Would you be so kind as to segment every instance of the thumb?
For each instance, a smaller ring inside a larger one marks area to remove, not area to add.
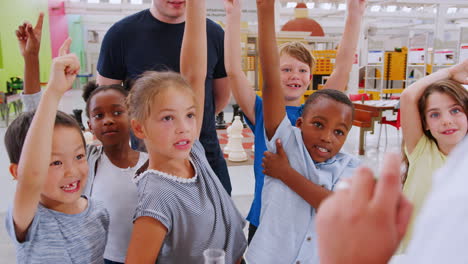
[[[281,140],[279,139],[277,139],[275,143],[276,143],[276,147],[277,153],[278,154],[282,156],[286,156],[286,154],[282,146]]]

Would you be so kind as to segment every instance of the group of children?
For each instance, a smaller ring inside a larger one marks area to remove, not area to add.
[[[145,72],[129,88],[119,85],[101,86],[90,84],[86,86],[83,95],[89,127],[102,146],[86,145],[78,125],[71,117],[57,110],[60,98],[69,89],[79,70],[79,62],[76,56],[68,53],[70,39],[60,49],[60,56],[54,59],[47,88],[43,93],[38,89],[23,97],[26,107],[37,110],[21,114],[9,127],[5,136],[5,143],[11,162],[10,171],[18,183],[13,205],[7,216],[6,223],[9,234],[17,246],[17,261],[21,263],[203,263],[203,250],[210,248],[220,248],[226,252],[226,263],[242,263],[244,255],[248,263],[319,263],[315,228],[315,215],[323,199],[330,195],[339,180],[352,175],[359,162],[358,158],[340,151],[353,124],[354,106],[344,92],[353,60],[366,0],[349,0],[345,30],[338,50],[336,68],[323,89],[312,94],[302,106],[300,100],[311,82],[314,59],[302,43],[289,43],[276,48],[274,13],[274,0],[257,0],[259,28],[259,48],[264,84],[262,98],[256,96],[242,71],[240,59],[240,0],[224,0],[227,16],[225,47],[225,62],[231,89],[255,135],[255,197],[247,219],[250,223],[248,241],[243,234],[244,220],[206,160],[204,149],[198,140],[203,114],[207,58],[205,2],[188,0],[186,4],[186,21],[181,54],[181,74],[170,72]],[[404,191],[418,208],[431,185],[430,174],[444,163],[445,157],[467,133],[468,93],[459,83],[467,83],[468,61],[426,77],[407,88],[402,95],[401,108],[403,134],[409,165]],[[39,87],[39,63],[37,59],[43,15],[35,28],[28,24],[20,25],[17,35],[25,62],[25,87]],[[129,145],[130,131],[145,142],[147,153],[132,150]]]

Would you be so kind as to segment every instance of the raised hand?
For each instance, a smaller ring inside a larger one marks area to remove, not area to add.
[[[349,14],[357,15],[361,16],[364,14],[366,7],[366,0],[347,0],[347,7]]]
[[[285,177],[287,177],[287,168],[290,167],[289,161],[287,156],[285,152],[279,139],[275,142],[276,144],[276,154],[268,151],[264,152],[264,158],[262,158],[262,165],[264,174],[277,179],[281,180]]]
[[[75,54],[67,54],[72,39],[68,38],[61,47],[59,53],[61,56],[55,58],[52,63],[50,78],[48,87],[61,95],[71,87],[80,69],[80,62]]]
[[[463,84],[467,84],[468,86],[468,59],[465,59],[464,61],[456,65],[449,68],[450,78],[453,80]]]
[[[317,215],[316,225],[318,234],[319,252],[321,263],[329,264],[340,263],[358,263],[362,264],[387,263],[398,246],[406,230],[412,210],[412,206],[404,197],[401,192],[400,169],[400,160],[397,154],[386,155],[380,178],[376,181],[371,170],[367,168],[359,168],[353,178],[347,179],[346,184],[338,183],[335,193],[322,203]]]
[[[224,6],[225,10],[228,15],[232,14],[236,14],[240,15],[241,11],[241,0],[224,0]]]
[[[38,56],[40,48],[41,39],[44,14],[41,12],[39,15],[36,25],[33,27],[29,22],[25,22],[21,25],[20,25],[16,31],[16,35],[18,40],[21,53],[23,57],[30,56]]]

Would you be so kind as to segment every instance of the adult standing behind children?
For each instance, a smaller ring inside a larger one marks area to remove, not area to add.
[[[97,68],[98,74],[96,82],[100,85],[118,84],[127,79],[134,79],[145,71],[152,70],[165,70],[180,71],[180,54],[185,23],[185,0],[170,1],[166,0],[154,0],[150,9],[144,10],[120,20],[111,27],[103,39]],[[207,158],[211,166],[226,190],[230,194],[232,189],[226,164],[219,145],[215,127],[215,113],[219,112],[227,105],[230,95],[226,80],[226,73],[224,67],[224,33],[221,27],[212,21],[207,19],[207,34],[208,62],[207,75],[205,83],[205,93],[204,116],[200,139],[205,149]]]

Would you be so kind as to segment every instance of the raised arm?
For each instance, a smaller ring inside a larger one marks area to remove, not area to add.
[[[344,91],[349,80],[349,76],[354,59],[360,31],[363,14],[366,6],[366,0],[347,0],[347,11],[348,9],[343,35],[338,48],[336,60],[336,66],[325,85],[324,88],[329,88]]]
[[[225,42],[224,40],[225,49],[224,47],[225,57],[225,66],[228,77],[228,81],[235,99],[241,108],[243,112],[252,124],[255,124],[255,103],[256,95],[253,88],[242,70],[241,61],[242,58],[241,53],[241,45],[240,47],[241,39],[240,29],[241,15],[241,0],[224,0],[224,4],[227,15],[226,21]]]
[[[73,54],[59,57],[53,60],[49,82],[46,90],[43,95],[29,129],[23,146],[22,153],[18,166],[18,182],[14,200],[13,217],[15,225],[15,229],[19,242],[24,240],[28,229],[35,215],[40,198],[49,170],[52,147],[52,137],[54,129],[55,118],[59,101],[63,94],[72,84],[79,69],[80,65],[77,57]]]
[[[468,58],[465,61],[450,68],[440,70],[417,81],[405,89],[401,96],[400,103],[401,119],[401,123],[403,134],[403,138],[405,142],[408,153],[411,154],[420,139],[424,133],[424,129],[422,125],[418,108],[418,101],[427,87],[435,82],[446,79],[451,79],[463,84],[468,84]]]
[[[203,119],[205,92],[205,82],[207,70],[207,46],[206,23],[206,8],[205,0],[188,0],[186,3],[186,22],[182,44],[180,64],[181,73],[188,81],[195,94],[197,106],[196,108],[197,126],[197,132],[199,136]]]
[[[285,116],[285,103],[282,91],[280,77],[279,56],[276,42],[274,9],[275,1],[273,0],[257,0],[258,20],[258,31],[259,53],[264,83],[263,90],[263,97],[264,119],[266,134],[269,140],[273,137],[279,125]]]
[[[42,31],[43,22],[44,14],[41,12],[39,15],[36,25],[33,27],[30,23],[26,22],[19,26],[16,31],[16,35],[18,40],[21,53],[24,59],[25,66],[24,71],[24,94],[32,94],[40,92],[40,76],[39,55]]]

